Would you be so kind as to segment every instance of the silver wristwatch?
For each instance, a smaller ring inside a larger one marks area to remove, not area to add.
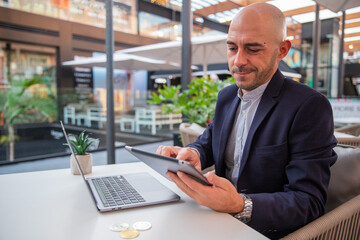
[[[252,199],[248,196],[245,194],[240,193],[239,195],[243,197],[245,204],[244,202],[244,206],[243,211],[240,212],[233,215],[234,217],[244,223],[248,223],[251,219],[253,204]]]

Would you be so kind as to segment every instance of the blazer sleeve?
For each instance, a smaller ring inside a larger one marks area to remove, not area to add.
[[[288,138],[288,163],[284,169],[287,179],[282,192],[247,194],[253,199],[253,207],[252,218],[249,225],[262,233],[270,232],[274,233],[284,231],[292,231],[302,226],[315,219],[324,213],[324,206],[326,201],[327,189],[330,178],[330,166],[336,161],[337,157],[333,149],[337,142],[333,134],[334,130],[334,126],[331,106],[327,99],[320,94],[316,93],[311,96],[303,103],[300,106],[294,117],[292,126],[290,128]]]

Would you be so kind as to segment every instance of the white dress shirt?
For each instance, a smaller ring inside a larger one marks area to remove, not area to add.
[[[260,102],[262,96],[269,82],[269,81],[255,89],[242,95],[240,87],[238,91],[238,96],[241,100],[237,110],[232,130],[228,140],[227,146],[225,152],[226,178],[232,182],[235,187],[237,187],[237,183],[241,160],[245,144],[249,130],[258,106]]]

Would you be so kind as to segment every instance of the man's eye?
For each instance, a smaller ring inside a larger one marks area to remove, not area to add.
[[[248,49],[250,52],[255,53],[259,52],[261,50],[259,49]]]
[[[237,48],[233,47],[228,47],[229,52],[230,51],[233,51]]]

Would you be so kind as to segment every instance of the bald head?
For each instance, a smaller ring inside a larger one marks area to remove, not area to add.
[[[281,10],[274,6],[270,4],[264,3],[255,3],[250,5],[249,5],[244,8],[239,12],[235,16],[230,25],[230,29],[240,24],[251,24],[257,26],[261,29],[268,29],[272,36],[279,42],[285,40],[286,36],[286,26],[285,17],[281,11]]]
[[[253,90],[271,79],[278,67],[279,61],[286,56],[291,46],[291,42],[285,39],[286,35],[284,30],[285,28],[285,17],[279,9],[272,5],[264,3],[256,3],[243,8],[234,18],[229,29],[227,41],[227,48],[228,64],[236,83],[243,93]]]

